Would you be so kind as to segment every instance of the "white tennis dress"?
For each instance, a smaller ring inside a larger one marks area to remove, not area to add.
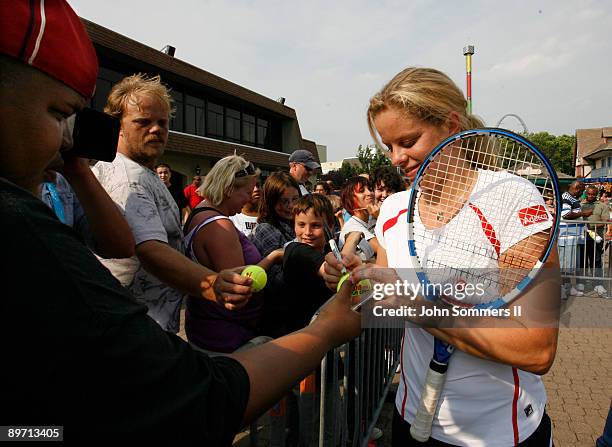
[[[547,398],[540,376],[503,364],[481,359],[456,350],[449,363],[446,380],[432,428],[432,437],[443,442],[463,446],[511,446],[528,438],[540,424]],[[495,252],[497,256],[524,238],[550,227],[552,221],[542,200],[529,198],[534,187],[527,180],[502,172],[492,174],[489,170],[486,176],[480,175],[470,200],[462,210],[462,231],[474,252],[483,251]],[[434,337],[424,330],[407,324],[402,342],[401,361],[402,370],[400,383],[396,398],[396,406],[399,414],[411,425],[415,416],[434,347]],[[406,191],[392,195],[385,200],[377,222],[376,233],[379,242],[386,249],[389,268],[412,268],[407,247],[407,207],[410,193]],[[426,262],[430,264],[442,259],[442,253],[437,253],[434,242],[426,251]],[[513,203],[500,203],[501,192],[506,188],[514,188]],[[435,235],[443,237],[444,228],[432,231]],[[473,267],[472,261],[463,259],[462,264]],[[419,225],[417,216],[415,226]],[[452,220],[447,226],[454,225]]]

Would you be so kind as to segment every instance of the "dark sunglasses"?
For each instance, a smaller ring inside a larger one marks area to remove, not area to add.
[[[241,170],[236,172],[235,174],[235,178],[240,178],[242,177],[255,175],[256,170],[252,162],[249,162],[247,166]]]

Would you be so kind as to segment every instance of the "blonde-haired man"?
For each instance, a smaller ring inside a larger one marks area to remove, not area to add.
[[[38,197],[38,187],[50,162],[61,150],[70,151],[73,143],[63,138],[69,116],[79,112],[94,94],[98,65],[96,53],[81,20],[65,1],[0,0],[0,197],[3,255],[10,260],[3,269],[3,293],[0,330],[0,351],[12,361],[3,363],[0,373],[0,421],[7,425],[55,424],[62,427],[70,440],[84,444],[93,439],[113,445],[126,440],[136,444],[201,445],[230,445],[239,427],[261,414],[315,367],[328,350],[359,334],[360,316],[350,310],[350,287],[346,286],[313,323],[299,332],[240,353],[214,359],[196,351],[179,338],[164,331],[145,314],[146,310],[98,261],[73,230],[61,222]],[[161,249],[159,255],[179,259],[171,265],[177,268],[187,266],[180,274],[208,283],[206,298],[221,303],[235,300],[249,289],[252,281],[237,274],[242,268],[215,273],[203,267],[183,263],[180,253]],[[47,436],[62,441],[62,430],[46,430]]]
[[[149,314],[164,330],[175,333],[179,331],[179,314],[184,294],[202,296],[203,279],[211,273],[183,255],[184,247],[179,210],[168,189],[153,171],[163,153],[168,139],[170,117],[173,110],[171,98],[167,89],[161,82],[159,76],[148,77],[139,73],[125,78],[113,87],[109,95],[105,112],[120,119],[121,127],[118,143],[117,156],[112,163],[98,162],[93,169],[100,182],[124,214],[134,235],[136,246],[136,255],[127,259],[100,260],[118,280],[134,294],[138,301],[146,305]]]

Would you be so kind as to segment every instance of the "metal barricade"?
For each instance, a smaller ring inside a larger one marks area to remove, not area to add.
[[[562,293],[565,298],[569,295],[591,295],[603,298],[612,298],[612,239],[609,226],[611,222],[602,221],[562,220],[557,245],[558,245],[561,274],[564,281]]]
[[[308,446],[317,445],[321,447],[343,445],[341,446],[366,447],[384,404],[399,363],[403,328],[370,328],[362,331],[361,335],[352,341],[329,352],[323,360],[318,374],[320,383],[317,391],[308,386],[309,394],[303,394],[300,406],[300,445]],[[612,222],[595,222],[579,220],[562,220],[559,236],[557,241],[562,277],[568,287],[566,294],[573,289],[584,294],[591,294],[595,297],[612,298],[612,238],[607,228]],[[597,286],[602,286],[606,293],[597,293]]]
[[[364,330],[360,336],[348,343],[330,352],[321,362],[318,445],[322,447],[342,445],[359,446],[367,446],[371,433],[380,414],[397,368],[399,361],[403,330],[398,328],[373,328]]]

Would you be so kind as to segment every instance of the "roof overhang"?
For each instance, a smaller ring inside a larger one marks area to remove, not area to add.
[[[288,164],[289,154],[281,152],[235,143],[199,136],[174,131],[170,131],[166,150],[176,152],[210,158],[219,159],[229,155],[241,155],[258,166],[278,167],[284,169],[288,168]]]

